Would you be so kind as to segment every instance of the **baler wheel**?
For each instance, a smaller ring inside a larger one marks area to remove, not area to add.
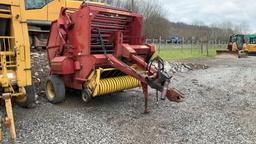
[[[16,103],[20,106],[26,108],[33,108],[35,105],[36,98],[35,93],[34,87],[32,84],[31,86],[27,86],[25,87],[25,91],[26,95],[25,96],[17,97],[15,100]]]
[[[46,94],[48,101],[54,104],[60,103],[64,101],[65,99],[65,86],[63,81],[60,77],[56,75],[53,75],[49,77],[46,83]]]
[[[85,89],[81,91],[82,100],[86,103],[88,103],[92,98],[92,94],[90,90],[89,89]]]

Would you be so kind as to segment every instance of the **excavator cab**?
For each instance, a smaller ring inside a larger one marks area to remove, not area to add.
[[[228,46],[228,50],[232,51],[236,51],[243,50],[245,42],[244,35],[240,35],[238,34],[236,35],[231,35],[229,41]]]
[[[234,34],[230,36],[229,39],[227,47],[227,50],[218,50],[216,51],[217,55],[217,56],[224,55],[232,56],[232,57],[234,56],[240,58],[248,57],[247,56],[247,52],[245,50],[246,45],[244,44],[246,44],[245,39],[245,35],[239,34]]]
[[[245,49],[246,52],[250,55],[255,55],[256,53],[256,35],[245,35],[246,44]]]

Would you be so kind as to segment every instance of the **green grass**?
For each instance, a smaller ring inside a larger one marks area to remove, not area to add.
[[[165,60],[177,60],[192,59],[203,58],[210,57],[214,57],[216,54],[216,50],[221,48],[212,47],[209,47],[208,52],[208,56],[205,48],[203,51],[203,53],[201,53],[201,51],[200,47],[187,48],[175,48],[171,46],[165,45],[166,46],[162,46],[158,51],[159,56],[160,56]]]

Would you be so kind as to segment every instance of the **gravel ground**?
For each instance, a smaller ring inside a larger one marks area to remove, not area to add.
[[[47,74],[47,64],[41,64],[36,62],[45,60],[42,52],[39,57],[33,57],[34,72],[37,72],[42,65],[45,69],[33,78],[35,79],[40,78],[35,83],[39,98],[37,108],[27,110],[14,105],[15,122],[17,133],[17,138],[16,143],[98,143],[109,143],[113,144],[126,143],[143,143],[147,144],[154,143],[231,143],[256,143],[256,113],[255,115],[256,103],[255,91],[256,85],[256,58],[250,57],[246,59],[200,59],[182,62],[182,64],[191,63],[198,63],[203,69],[186,70],[182,72],[174,73],[173,86],[185,93],[186,98],[184,102],[180,103],[174,103],[166,101],[160,101],[157,105],[154,95],[154,91],[150,91],[150,106],[151,112],[146,115],[141,113],[143,110],[143,95],[141,89],[135,89],[102,97],[96,98],[88,104],[84,104],[79,96],[73,92],[69,92],[67,100],[63,104],[53,105],[48,103],[44,97],[43,90],[41,86]],[[3,143],[8,143],[8,134],[4,128],[5,134]],[[203,67],[207,65],[207,70]]]

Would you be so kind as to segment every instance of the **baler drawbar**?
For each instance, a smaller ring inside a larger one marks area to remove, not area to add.
[[[46,94],[49,101],[53,103],[57,103],[62,102],[65,98],[65,88],[70,88],[80,90],[83,99],[86,103],[93,97],[108,94],[142,86],[145,100],[145,108],[144,113],[148,112],[147,104],[148,98],[148,86],[160,91],[162,97],[167,97],[170,101],[174,101],[178,102],[182,100],[184,94],[173,88],[169,88],[171,77],[164,71],[164,63],[162,59],[158,57],[152,58],[156,50],[156,46],[149,44],[144,44],[144,40],[142,36],[142,15],[127,10],[104,6],[99,6],[85,3],[78,9],[72,9],[62,8],[59,19],[53,22],[52,25],[47,49],[50,68],[50,76],[47,81],[46,86]]]

